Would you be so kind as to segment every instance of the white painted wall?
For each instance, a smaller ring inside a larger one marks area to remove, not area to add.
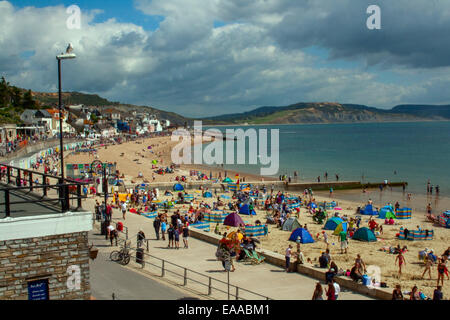
[[[90,231],[93,226],[93,214],[90,212],[66,212],[68,213],[41,215],[27,217],[11,218],[0,219],[0,241],[23,239],[37,237],[50,236],[71,233]]]

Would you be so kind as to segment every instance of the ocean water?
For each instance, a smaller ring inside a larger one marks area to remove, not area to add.
[[[279,147],[279,171],[276,176],[282,174],[293,175],[294,170],[298,172],[301,181],[317,181],[317,176],[321,175],[321,181],[324,181],[324,173],[328,171],[328,180],[335,181],[335,173],[339,174],[339,181],[350,180],[368,182],[381,182],[385,179],[392,181],[408,181],[407,192],[426,194],[426,186],[428,179],[434,186],[439,185],[441,196],[450,196],[450,122],[403,122],[401,123],[373,123],[337,124],[281,125],[216,127],[223,132],[227,129],[279,129],[280,134]],[[248,173],[259,174],[261,165],[225,165],[224,168]],[[248,156],[248,143],[245,150]],[[212,127],[203,127],[207,129]]]

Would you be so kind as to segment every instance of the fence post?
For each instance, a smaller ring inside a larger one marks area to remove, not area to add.
[[[161,277],[164,277],[165,275],[165,266],[164,268],[165,264],[165,260],[162,260],[162,272]]]
[[[239,300],[239,287],[236,286],[236,300]]]
[[[126,227],[126,240],[128,240],[128,227]]]
[[[21,185],[21,173],[20,169],[17,169],[17,181],[16,185],[20,187],[21,187],[22,183]]]
[[[8,165],[7,170],[7,181],[9,185],[11,182],[11,169]]]
[[[5,191],[5,211],[6,217],[10,217],[10,197],[9,190],[5,190],[4,193]]]
[[[208,295],[211,295],[212,293],[212,280],[210,276],[209,278],[208,291]]]
[[[148,253],[149,251],[149,239],[146,239],[146,247]]]
[[[27,173],[29,174],[30,193],[32,190],[33,192],[33,176],[31,171]]]
[[[77,186],[77,209],[81,209],[82,207],[82,202],[81,193],[82,193],[81,189],[81,185],[79,183]],[[95,222],[95,219],[94,220]]]
[[[182,285],[186,286],[187,284],[187,268],[184,268],[184,284]]]
[[[43,196],[47,196],[47,187],[45,187],[46,185],[46,176],[44,173],[43,178],[42,185],[44,185],[43,190]]]

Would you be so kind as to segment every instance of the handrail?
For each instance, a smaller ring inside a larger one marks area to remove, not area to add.
[[[0,187],[0,191],[4,191],[5,202],[0,204],[5,206],[5,214],[7,218],[11,216],[11,205],[29,203],[35,203],[56,201],[60,202],[62,213],[71,210],[70,200],[77,200],[77,210],[82,208],[82,200],[87,198],[82,193],[82,186],[86,185],[86,183],[80,182],[74,180],[34,171],[3,164],[6,169],[1,171],[0,176],[0,181],[6,178],[5,185]],[[23,192],[25,189],[32,193],[35,189],[42,190],[42,195],[38,195],[36,200],[18,201],[10,202],[10,193],[13,191]],[[48,198],[48,192],[50,189],[57,190],[57,197]],[[49,183],[49,179],[58,179],[57,183],[53,185]],[[39,179],[33,180],[33,175],[42,177],[42,181],[39,181]],[[17,171],[17,175],[14,175],[14,171]],[[77,196],[71,196],[71,194],[75,194]],[[74,188],[75,186],[76,190],[70,190]]]
[[[233,296],[237,300],[247,300],[240,296],[239,297],[239,292],[245,292],[266,300],[273,300],[273,299],[263,295],[257,293],[247,289],[230,284],[222,280],[205,275],[199,272],[179,265],[161,258],[155,256],[145,252],[143,252],[143,259],[146,265],[148,264],[157,267],[161,268],[161,277],[164,277],[166,272],[182,277],[184,281],[183,285],[186,286],[187,284],[187,280],[197,283],[203,286],[208,287],[208,295],[211,295],[213,289],[220,292]],[[234,293],[229,292],[213,286],[212,283],[214,281],[227,285],[234,289]],[[208,282],[207,284],[196,279],[190,278],[187,275],[188,272],[198,275],[202,277],[207,278]],[[165,268],[166,265],[171,265],[181,269],[185,272],[181,274],[172,271]],[[161,265],[158,265],[145,260],[145,257],[153,258],[157,260],[161,261]],[[130,247],[131,251],[136,251],[137,248]],[[118,239],[119,241],[126,242],[127,240],[122,239]],[[134,255],[130,254],[130,257],[135,258],[137,257]]]

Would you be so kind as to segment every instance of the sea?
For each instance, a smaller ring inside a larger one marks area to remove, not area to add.
[[[386,179],[393,182],[404,181],[408,182],[407,193],[426,195],[428,180],[434,187],[439,186],[441,197],[450,197],[450,121],[429,121],[422,122],[315,124],[240,126],[220,126],[214,127],[224,132],[228,129],[268,129],[270,134],[270,130],[279,129],[279,170],[275,177],[286,174],[293,176],[293,172],[297,170],[300,182],[316,182],[318,176],[325,182],[324,173],[328,172],[328,181],[335,181],[335,174],[339,175],[339,181],[382,182]],[[261,165],[239,164],[228,165],[224,164],[223,168],[254,174],[260,174]],[[246,153],[248,158],[249,146],[246,142]],[[202,128],[209,129],[213,127]]]

